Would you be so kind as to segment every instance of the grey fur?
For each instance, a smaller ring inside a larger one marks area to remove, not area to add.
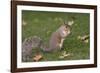
[[[43,48],[42,49],[43,51],[50,52],[56,50],[60,50],[62,48],[64,39],[70,34],[70,27],[66,25],[61,25],[63,26],[59,26],[61,27],[59,28],[54,32],[52,34],[49,41],[49,47]],[[66,31],[65,32],[65,30],[66,30]]]
[[[32,49],[35,48],[41,48],[38,46],[40,46],[42,41],[39,37],[35,36],[27,38],[23,41],[22,46],[22,61],[28,61],[30,56],[32,52]]]
[[[64,24],[60,26],[56,31],[52,33],[49,41],[49,46],[46,46],[48,45],[44,43],[41,38],[40,38],[36,36],[30,37],[24,40],[22,44],[22,61],[28,61],[31,54],[33,48],[39,48],[43,50],[43,51],[50,52],[54,50],[58,50],[62,48],[64,39],[70,34],[70,26],[65,24]]]

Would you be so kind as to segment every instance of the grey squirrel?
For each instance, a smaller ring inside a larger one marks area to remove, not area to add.
[[[71,30],[70,26],[75,22],[73,21],[69,21],[67,24],[65,23],[62,24],[56,31],[52,33],[49,41],[49,46],[46,45],[40,37],[36,36],[30,37],[25,39],[22,44],[22,61],[27,61],[31,53],[33,48],[39,48],[44,51],[47,52],[51,52],[55,50],[60,50],[62,48],[63,44],[63,42],[68,35],[70,34]]]

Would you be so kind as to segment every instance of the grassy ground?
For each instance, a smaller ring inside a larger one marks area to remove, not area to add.
[[[81,40],[77,39],[78,36],[89,35],[89,14],[79,13],[69,13],[53,12],[45,12],[39,11],[41,12],[33,11],[23,11],[22,14],[22,20],[24,20],[27,24],[23,26],[22,27],[22,40],[31,36],[38,36],[46,42],[48,43],[50,37],[52,33],[53,32],[57,30],[61,25],[62,24],[62,20],[66,21],[70,19],[71,16],[75,16],[76,18],[75,22],[72,26],[71,34],[67,37],[66,36],[66,40],[65,40],[63,45],[63,49],[60,51],[49,53],[44,52],[40,50],[40,52],[43,56],[43,59],[39,60],[42,61],[49,61],[64,60],[76,60],[85,59],[89,59],[89,42],[87,43],[82,42]],[[59,59],[59,57],[63,51],[67,51],[66,52],[71,54],[71,55],[62,59]],[[32,54],[33,56],[36,51],[36,50],[33,49]]]

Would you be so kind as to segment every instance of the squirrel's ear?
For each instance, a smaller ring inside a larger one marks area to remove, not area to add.
[[[63,24],[65,25],[68,25],[68,22],[66,21],[65,20]]]

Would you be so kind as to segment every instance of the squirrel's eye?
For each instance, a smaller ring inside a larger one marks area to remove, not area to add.
[[[64,26],[67,28],[68,28],[68,25]]]
[[[67,28],[67,26],[64,27]]]

